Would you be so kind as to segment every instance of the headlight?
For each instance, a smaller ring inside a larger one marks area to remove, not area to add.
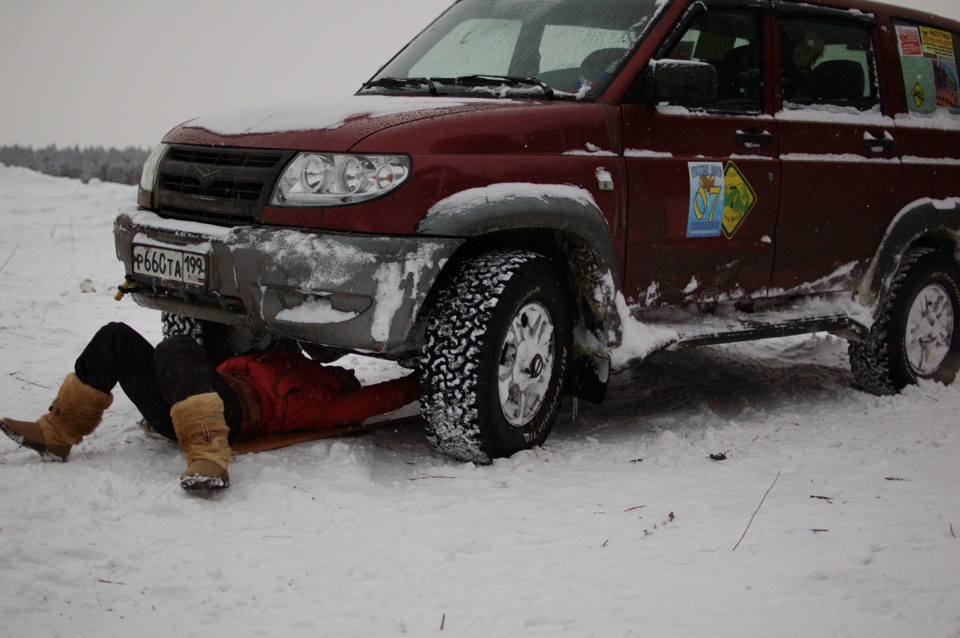
[[[328,154],[320,153],[300,153],[288,166],[281,177],[271,199],[271,206],[332,206],[358,203],[378,197],[396,188],[407,179],[410,173],[410,159],[404,156]]]
[[[159,164],[165,153],[169,147],[165,144],[160,144],[153,149],[146,160],[143,167],[140,182],[140,188],[146,192],[153,192]]]

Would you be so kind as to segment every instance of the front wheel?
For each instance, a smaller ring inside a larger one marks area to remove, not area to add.
[[[849,348],[852,371],[864,389],[875,394],[892,394],[921,379],[931,379],[946,384],[952,383],[960,366],[960,335],[957,328],[960,317],[960,268],[948,254],[920,248],[905,255],[891,283],[890,289],[879,310],[877,319],[866,340],[851,343]]]
[[[570,358],[571,330],[570,310],[560,268],[550,259],[529,251],[498,251],[475,257],[462,265],[439,300],[428,325],[427,341],[423,352],[421,406],[431,442],[444,453],[461,460],[482,463],[542,444],[555,421]]]

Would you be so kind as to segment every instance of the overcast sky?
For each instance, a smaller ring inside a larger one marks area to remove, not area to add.
[[[198,115],[239,105],[351,94],[427,23],[451,4],[453,0],[0,0],[0,145],[56,145],[152,146],[175,124]],[[932,11],[960,20],[960,0],[902,0],[903,4]]]

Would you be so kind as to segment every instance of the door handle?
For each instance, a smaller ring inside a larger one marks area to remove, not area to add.
[[[889,150],[895,146],[895,140],[889,132],[885,131],[882,138],[875,137],[871,133],[867,132],[864,135],[864,141],[867,147],[875,152],[879,153],[885,150]]]
[[[750,148],[757,148],[771,144],[774,140],[774,136],[770,133],[765,131],[761,133],[750,133],[743,131],[736,131],[736,141],[743,146]]]

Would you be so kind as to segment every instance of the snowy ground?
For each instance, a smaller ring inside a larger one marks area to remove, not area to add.
[[[456,463],[434,453],[414,426],[242,457],[231,466],[232,488],[208,499],[183,492],[175,481],[183,465],[177,447],[141,434],[134,409],[121,393],[100,429],[77,448],[68,464],[40,463],[36,454],[0,440],[0,636],[599,636],[783,636],[960,637],[960,389],[925,384],[892,398],[877,398],[852,390],[843,341],[822,335],[668,354],[617,377],[609,400],[601,407],[567,405],[546,447],[483,467]],[[114,258],[111,230],[114,211],[135,197],[131,187],[57,179],[0,165],[0,414],[21,418],[41,415],[88,337],[105,321],[123,320],[157,340],[159,318],[128,300],[115,304],[112,290],[124,274]],[[389,366],[359,361],[367,379],[391,374]]]

